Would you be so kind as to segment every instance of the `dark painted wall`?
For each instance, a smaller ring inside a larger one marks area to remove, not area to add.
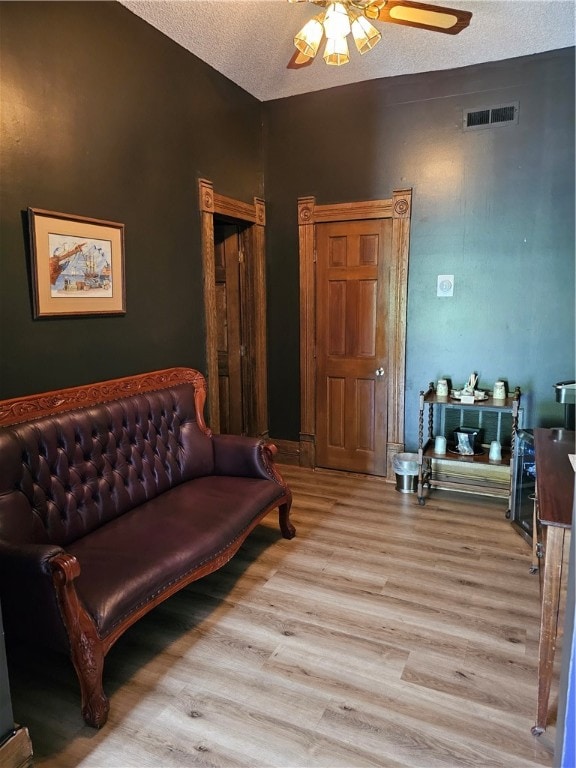
[[[418,391],[443,374],[461,386],[475,370],[486,387],[501,377],[527,390],[525,426],[562,422],[563,408],[554,402],[553,383],[574,377],[574,48],[551,53],[450,71],[386,79],[265,103],[266,187],[269,256],[270,338],[283,341],[269,346],[271,434],[297,439],[299,416],[298,342],[296,313],[298,305],[298,251],[296,197],[315,194],[318,204],[389,197],[394,189],[413,187],[407,338],[406,438],[409,449],[416,446]],[[511,102],[519,101],[519,124],[472,132],[462,131],[462,110]],[[454,298],[436,298],[437,274],[455,274]]]
[[[560,422],[562,408],[553,401],[552,383],[574,375],[574,49],[452,71],[375,81],[262,104],[116,3],[2,2],[0,42],[2,89],[0,224],[0,398],[178,364],[205,367],[197,177],[211,178],[219,192],[250,202],[256,194],[267,201],[270,432],[274,437],[299,438],[299,345],[297,196],[315,194],[319,203],[389,197],[393,189],[409,186],[414,190],[409,284],[406,431],[409,448],[415,443],[417,393],[429,380],[448,374],[459,384],[477,369],[485,385],[502,376],[527,388],[527,424]],[[126,223],[127,314],[123,317],[33,320],[24,212],[29,205]],[[519,100],[519,125],[472,133],[461,132],[461,109]],[[455,273],[455,298],[436,299],[436,274]]]
[[[205,363],[197,178],[210,178],[218,191],[248,202],[264,193],[260,103],[117,3],[102,2],[4,2],[0,5],[1,49],[0,346],[0,398],[182,364],[204,369]],[[33,320],[23,214],[29,206],[124,222],[126,247],[127,315],[119,317]]]

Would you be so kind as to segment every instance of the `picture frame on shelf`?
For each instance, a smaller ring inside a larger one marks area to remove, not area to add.
[[[29,207],[28,214],[31,252],[34,313],[34,318],[125,314],[124,224],[120,223]]]

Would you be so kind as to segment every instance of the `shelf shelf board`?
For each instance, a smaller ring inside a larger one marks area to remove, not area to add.
[[[489,460],[489,446],[483,446],[484,453],[467,456],[448,452],[444,454],[438,454],[434,452],[433,443],[428,443],[423,450],[423,457],[425,458],[453,462],[485,465],[494,466],[510,466],[511,458],[511,453],[510,449],[502,448],[502,459],[498,461]]]
[[[443,490],[450,490],[505,499],[509,498],[509,485],[500,483],[475,481],[460,479],[448,479],[448,477],[433,477],[426,480],[426,487],[429,481],[432,488]],[[425,487],[424,494],[428,490]]]

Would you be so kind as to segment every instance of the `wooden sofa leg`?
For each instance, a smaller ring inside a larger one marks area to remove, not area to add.
[[[289,518],[291,503],[286,503],[279,506],[279,524],[283,538],[292,539],[296,534],[296,530]]]
[[[110,705],[109,700],[104,692],[102,682],[103,678],[104,656],[100,643],[95,644],[83,633],[71,651],[72,660],[78,679],[81,692],[81,711],[85,722],[92,727],[101,728],[107,721]]]
[[[71,659],[79,682],[81,693],[81,709],[84,720],[89,725],[96,728],[102,727],[107,721],[110,703],[103,690],[104,647],[91,618],[80,603],[75,587],[74,582],[80,572],[80,567],[76,558],[66,553],[55,555],[51,562],[52,572],[62,616],[69,637]]]

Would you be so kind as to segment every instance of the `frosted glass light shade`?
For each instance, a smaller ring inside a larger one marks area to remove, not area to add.
[[[339,2],[331,2],[327,8],[324,19],[324,29],[327,39],[333,39],[344,38],[350,33],[351,27],[347,9],[343,3]]]
[[[366,17],[359,15],[352,23],[351,28],[355,43],[358,50],[361,55],[372,49],[381,39],[381,34],[370,22]]]
[[[294,39],[294,43],[297,49],[303,54],[308,57],[314,57],[317,52],[324,33],[323,27],[317,16],[306,23],[302,29],[297,34]]]
[[[331,38],[327,39],[326,45],[323,57],[326,63],[326,64],[338,66],[349,62],[349,52],[346,39],[344,38]]]

